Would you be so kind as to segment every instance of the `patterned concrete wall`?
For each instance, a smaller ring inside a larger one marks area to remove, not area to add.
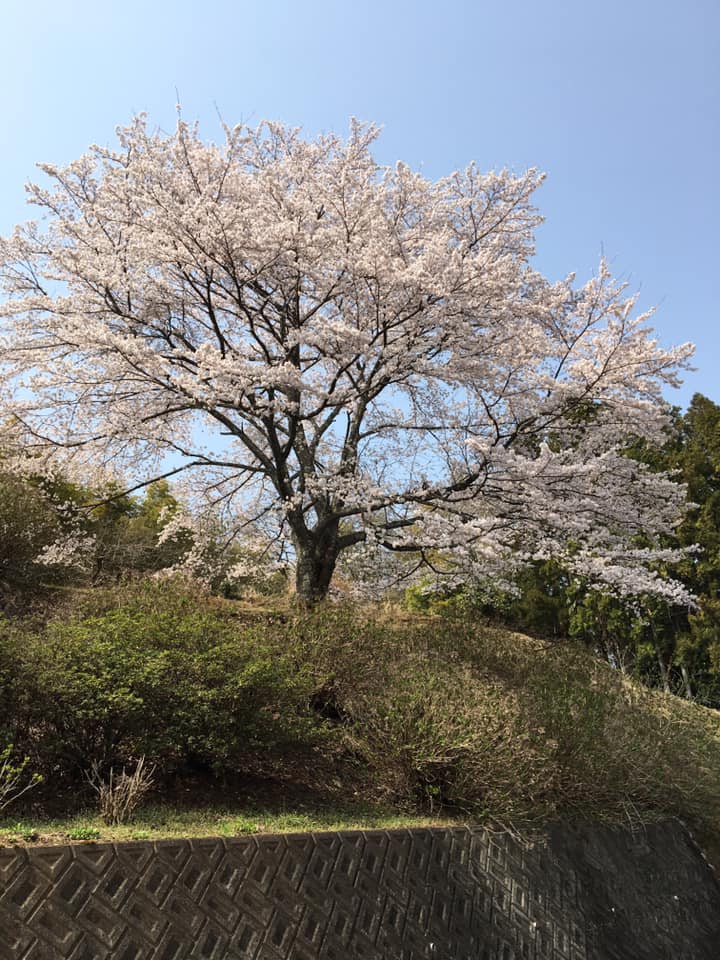
[[[717,960],[720,955],[720,893],[713,874],[679,823],[664,823],[634,834],[607,828],[557,828],[531,847],[478,828],[302,835],[224,840],[167,841],[0,849],[0,959],[5,960],[314,960],[662,960]]]

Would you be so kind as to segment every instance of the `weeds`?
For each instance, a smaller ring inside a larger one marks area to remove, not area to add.
[[[133,772],[129,775],[124,768],[118,775],[111,766],[107,779],[101,775],[99,764],[94,763],[87,775],[88,781],[98,796],[101,818],[106,825],[119,825],[131,821],[136,810],[152,788],[154,781],[154,768],[147,770],[145,766],[145,757],[140,757]]]
[[[67,832],[68,839],[75,841],[90,841],[99,839],[101,835],[100,830],[96,828],[84,825],[78,825]]]

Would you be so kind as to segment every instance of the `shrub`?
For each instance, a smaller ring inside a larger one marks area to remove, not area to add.
[[[259,751],[270,751],[289,741],[299,743],[312,738],[315,723],[307,707],[312,680],[260,626],[236,621],[222,606],[204,603],[166,587],[146,589],[126,597],[119,607],[103,610],[100,600],[92,598],[93,610],[79,609],[74,617],[53,620],[41,629],[8,627],[0,637],[8,678],[4,694],[13,704],[16,726],[22,728],[29,751],[48,769],[57,768],[64,777],[78,777],[95,762],[106,769],[145,754],[168,771],[191,761],[226,770],[241,768],[244,756]]]
[[[405,802],[445,803],[503,818],[567,814],[620,816],[636,810],[694,814],[720,818],[720,719],[711,711],[632,683],[578,645],[545,643],[464,618],[447,623],[437,618],[384,619],[359,611],[325,609],[293,627],[304,640],[306,659],[316,665],[324,697],[354,754],[370,767],[375,787]]]
[[[37,773],[28,772],[29,758],[25,757],[17,761],[13,761],[14,745],[10,743],[4,750],[0,750],[0,812],[6,808],[34,787],[38,786],[42,781],[42,776]]]
[[[154,768],[149,770],[145,766],[145,758],[141,757],[136,763],[134,771],[128,775],[124,767],[119,774],[111,767],[107,776],[103,776],[98,764],[94,763],[87,775],[90,785],[97,795],[102,819],[106,825],[119,825],[131,821],[137,808],[147,796],[154,784]]]

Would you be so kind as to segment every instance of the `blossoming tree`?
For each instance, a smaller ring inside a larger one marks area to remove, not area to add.
[[[50,183],[27,188],[43,218],[18,228],[0,247],[6,411],[37,450],[62,451],[65,459],[121,468],[140,484],[171,473],[193,475],[202,490],[283,531],[294,550],[298,594],[309,603],[325,595],[341,552],[361,544],[433,558],[486,574],[551,554],[572,570],[623,591],[676,591],[651,573],[660,541],[678,519],[684,491],[622,455],[629,436],[657,439],[667,420],[660,392],[687,362],[691,348],[662,349],[604,264],[589,283],[549,282],[531,267],[538,216],[531,198],[542,178],[537,172],[483,174],[473,165],[444,179],[431,181],[403,165],[382,168],[370,153],[377,128],[353,122],[347,141],[331,134],[309,141],[280,124],[227,128],[221,146],[205,142],[183,121],[171,135],[151,130],[142,116],[121,130],[114,149],[95,146],[68,167],[41,166]]]

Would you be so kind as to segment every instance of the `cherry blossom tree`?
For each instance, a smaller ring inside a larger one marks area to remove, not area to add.
[[[371,155],[377,128],[353,121],[347,140],[329,134],[310,140],[277,123],[226,128],[222,145],[202,141],[197,128],[180,120],[173,134],[152,130],[142,115],[120,131],[114,148],[96,146],[65,168],[41,164],[48,183],[27,187],[42,216],[0,243],[5,411],[35,452],[63,453],[65,464],[96,465],[134,477],[133,487],[170,475],[194,477],[197,488],[219,503],[239,505],[246,523],[258,522],[292,544],[298,595],[310,603],[326,595],[340,553],[351,548],[400,551],[420,562],[442,555],[444,567],[499,576],[509,567],[552,555],[578,573],[624,592],[653,590],[681,596],[652,573],[658,546],[679,519],[684,490],[622,455],[629,437],[659,438],[668,421],[661,388],[675,384],[692,348],[661,349],[622,283],[614,282],[604,262],[589,283],[550,282],[533,268],[534,230],[541,220],[531,200],[543,177],[536,171],[482,173],[474,166],[433,181],[401,164],[383,168]]]

